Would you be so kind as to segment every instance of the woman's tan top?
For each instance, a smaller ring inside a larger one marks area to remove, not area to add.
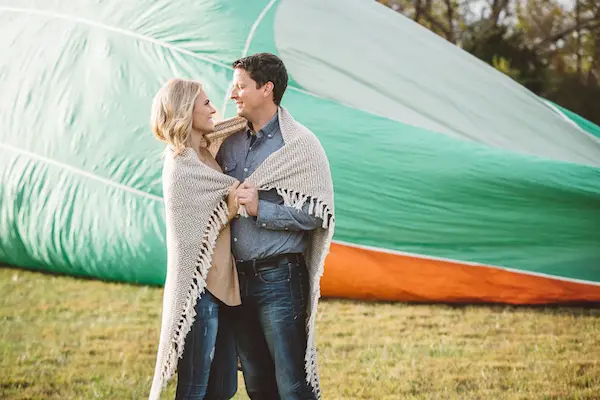
[[[229,306],[236,306],[241,304],[241,301],[238,276],[234,259],[231,252],[231,241],[230,226],[228,225],[222,229],[216,241],[213,257],[213,263],[208,272],[206,280],[206,288],[213,295],[224,303]],[[214,158],[205,149],[201,150],[200,160],[217,171],[222,172],[222,170]]]

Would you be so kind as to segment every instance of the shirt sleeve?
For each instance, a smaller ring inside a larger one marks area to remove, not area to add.
[[[308,202],[303,206],[302,210],[297,210],[291,207],[260,199],[259,203],[257,221],[257,226],[267,229],[272,230],[299,231],[309,231],[322,226],[322,219],[314,216],[309,215],[308,210],[309,205]]]

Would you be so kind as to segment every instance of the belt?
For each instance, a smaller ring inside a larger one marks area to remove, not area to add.
[[[245,261],[236,261],[236,266],[238,270],[243,272],[244,270],[256,273],[276,268],[283,264],[292,263],[300,263],[304,260],[303,253],[286,253],[261,259],[257,259]]]

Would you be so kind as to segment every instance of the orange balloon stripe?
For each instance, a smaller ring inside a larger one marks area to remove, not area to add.
[[[600,286],[514,272],[493,267],[468,265],[457,262],[427,259],[414,256],[393,254],[336,243],[333,243],[326,261],[325,272],[321,282],[321,292],[324,297],[334,297],[367,300],[402,301],[411,302],[446,302],[451,303],[474,302],[497,302],[513,304],[532,304],[580,302],[600,302]]]

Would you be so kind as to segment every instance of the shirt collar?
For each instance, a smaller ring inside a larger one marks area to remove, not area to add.
[[[278,111],[269,122],[261,129],[256,133],[257,138],[261,138],[265,136],[268,138],[272,138],[275,132],[278,127]],[[250,138],[252,134],[252,128],[250,123],[248,123],[247,138]]]

